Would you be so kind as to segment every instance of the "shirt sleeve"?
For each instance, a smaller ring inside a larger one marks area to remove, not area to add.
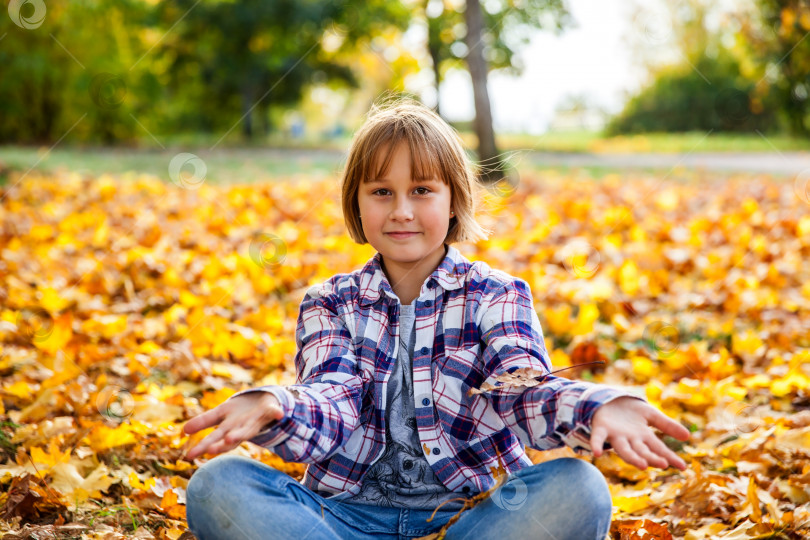
[[[340,448],[358,427],[362,400],[368,389],[368,381],[358,373],[356,356],[351,336],[338,313],[338,296],[323,289],[323,285],[310,288],[301,304],[296,331],[297,352],[295,358],[297,384],[284,386],[270,385],[246,390],[233,395],[230,399],[249,392],[270,392],[278,398],[284,413],[281,419],[270,424],[249,441],[268,448],[288,462],[313,463],[326,460]]]
[[[591,420],[597,408],[619,397],[628,396],[647,401],[643,396],[606,385],[569,380],[549,374],[539,385],[531,387],[508,387],[493,390],[487,394],[496,412],[525,445],[542,451],[567,445],[578,452],[590,451]],[[544,343],[542,330],[534,307],[529,285],[523,280],[514,277],[514,281],[499,288],[488,303],[482,303],[483,315],[479,324],[487,384],[499,385],[495,378],[522,368],[529,368],[547,373],[553,369]]]

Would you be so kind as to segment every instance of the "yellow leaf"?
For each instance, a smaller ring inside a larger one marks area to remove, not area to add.
[[[554,307],[547,308],[544,313],[548,328],[551,333],[557,335],[564,335],[569,332],[573,325],[573,322],[571,316],[572,308],[567,302]]]
[[[130,486],[132,489],[136,489],[144,491],[148,491],[152,489],[155,485],[155,478],[151,477],[147,478],[145,482],[140,480],[140,479],[134,471],[132,471],[127,478]]]
[[[747,501],[751,508],[751,513],[749,517],[754,523],[758,523],[761,521],[762,517],[759,498],[757,494],[757,485],[753,476],[749,477],[749,482],[747,492]]]
[[[799,18],[800,25],[804,31],[810,31],[810,11],[807,10],[803,10]]]
[[[11,384],[3,387],[2,389],[3,393],[14,396],[20,398],[29,399],[32,395],[33,391],[29,383],[21,380],[17,380]]]
[[[70,304],[70,301],[60,296],[58,291],[51,287],[46,287],[41,290],[41,295],[40,302],[41,306],[51,314],[55,315],[59,313]]]
[[[645,495],[644,496],[638,497],[614,496],[613,499],[613,506],[615,506],[622,512],[634,512],[652,505],[653,503],[649,496]]]
[[[810,384],[810,379],[802,373],[790,372],[782,378],[773,381],[770,388],[773,395],[777,397],[783,397],[793,392],[806,389]]]
[[[788,7],[784,7],[781,12],[781,23],[783,29],[792,29],[795,24],[797,18],[794,10]]]
[[[66,463],[70,460],[71,448],[61,453],[55,443],[50,443],[47,453],[39,447],[32,447],[30,451],[32,462],[42,464],[50,467],[59,463]]]
[[[750,329],[732,336],[732,352],[741,355],[752,355],[759,356],[764,350],[764,343],[754,330],[750,330]]]
[[[136,443],[138,441],[133,434],[132,429],[128,424],[122,424],[113,428],[100,424],[96,424],[86,438],[89,445],[94,451],[99,452],[120,446]]]
[[[802,216],[797,223],[797,235],[799,238],[806,237],[810,236],[810,216]]]
[[[223,403],[231,396],[237,392],[230,388],[224,387],[213,392],[206,391],[200,399],[200,405],[206,409],[211,409]]]
[[[650,359],[639,355],[631,357],[632,369],[633,373],[639,381],[645,382],[648,381],[652,376],[658,372],[658,365]]]
[[[595,323],[599,317],[599,310],[595,303],[585,303],[580,305],[579,312],[574,326],[571,330],[571,334],[575,336],[587,335],[593,332]]]
[[[71,312],[66,312],[53,320],[53,325],[45,335],[37,336],[33,339],[34,346],[43,351],[53,355],[64,348],[73,336],[72,326],[73,316]]]
[[[634,261],[628,260],[623,263],[619,271],[619,286],[624,293],[630,296],[634,296],[639,290],[639,271],[638,267]]]
[[[569,356],[563,350],[559,349],[553,349],[550,354],[550,360],[554,368],[559,368],[571,366],[571,361]]]

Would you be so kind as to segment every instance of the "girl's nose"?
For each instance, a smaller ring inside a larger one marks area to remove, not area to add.
[[[391,219],[397,220],[404,219],[411,219],[413,215],[412,211],[411,206],[407,198],[397,200],[391,214]]]

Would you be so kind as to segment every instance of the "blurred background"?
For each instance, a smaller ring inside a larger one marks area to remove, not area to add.
[[[531,289],[551,363],[559,376],[630,387],[692,432],[691,442],[664,441],[691,465],[684,474],[631,467],[609,452],[593,460],[609,480],[614,510],[613,539],[810,538],[810,157],[810,7],[807,0],[365,0],[7,0],[0,16],[0,538],[193,539],[185,520],[186,485],[195,467],[183,453],[206,433],[184,436],[181,425],[248,386],[294,383],[297,321],[301,301],[310,286],[362,267],[375,253],[373,246],[356,244],[347,236],[337,180],[353,133],[375,101],[396,95],[419,98],[458,128],[487,185],[475,216],[491,237],[458,245],[462,254],[525,280]],[[256,458],[300,479],[305,467],[244,443],[233,451]],[[534,452],[532,462],[550,459],[548,453]]]
[[[805,0],[666,1],[600,0],[443,0],[391,1],[125,0],[119,2],[10,0],[7,17],[0,17],[0,161],[3,179],[13,170],[59,167],[88,172],[133,170],[166,175],[166,160],[155,160],[155,152],[173,155],[179,147],[192,148],[209,164],[210,180],[250,180],[263,173],[282,174],[298,171],[333,173],[370,104],[384,92],[414,96],[436,109],[461,132],[480,160],[496,172],[517,151],[528,153],[540,162],[558,159],[538,152],[574,153],[745,151],[779,152],[806,149],[809,133],[810,80],[810,10]],[[240,152],[236,149],[308,148],[305,158],[297,159],[295,153]]]

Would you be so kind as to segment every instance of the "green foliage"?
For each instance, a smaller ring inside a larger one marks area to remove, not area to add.
[[[355,81],[351,66],[339,63],[322,45],[325,31],[337,32],[342,38],[341,52],[351,48],[360,38],[394,25],[405,26],[411,14],[398,2],[346,0],[341,2],[274,0],[163,0],[158,2],[82,0],[48,0],[42,19],[30,9],[36,2],[24,3],[19,23],[38,18],[37,22],[21,28],[9,15],[0,18],[0,142],[51,144],[60,140],[111,143],[179,133],[230,133],[240,127],[246,137],[269,132],[273,109],[297,104],[307,86],[314,83],[353,85]]]
[[[755,0],[756,12],[739,15],[737,22],[740,28],[738,35],[738,46],[751,61],[756,77],[764,83],[757,87],[758,95],[774,100],[778,104],[781,120],[792,134],[810,138],[810,40],[806,39],[810,30],[810,6],[807,0]]]
[[[651,85],[645,88],[628,102],[623,111],[610,122],[606,129],[608,135],[650,132],[680,132],[695,131],[735,132],[770,131],[776,124],[775,107],[771,100],[763,102],[754,98],[754,83],[741,76],[738,62],[722,49],[715,57],[704,55],[696,59],[696,63],[691,63],[670,67],[659,72]]]
[[[485,31],[483,41],[485,45],[484,54],[490,69],[500,69],[513,74],[519,74],[523,68],[515,59],[515,52],[528,43],[532,29],[549,28],[560,30],[572,22],[563,0],[495,0],[481,3],[483,14]],[[464,3],[454,4],[441,0],[423,0],[423,8],[428,28],[428,48],[433,60],[439,67],[439,77],[443,76],[447,69],[463,65],[467,50],[465,39],[467,34],[464,19]]]
[[[143,22],[148,8],[143,2],[130,0],[108,3],[97,0],[68,1],[54,0],[46,4],[47,8],[39,26],[23,28],[14,23],[9,15],[0,18],[0,75],[0,142],[47,143],[65,136],[70,139],[93,140],[108,142],[132,136],[138,128],[131,114],[137,110],[138,103],[154,99],[156,94],[143,86],[145,71],[137,69],[128,70],[137,57],[131,57],[139,50],[137,33],[127,30]],[[22,17],[31,16],[32,12],[23,12]],[[138,94],[139,100],[131,99],[133,93]]]

